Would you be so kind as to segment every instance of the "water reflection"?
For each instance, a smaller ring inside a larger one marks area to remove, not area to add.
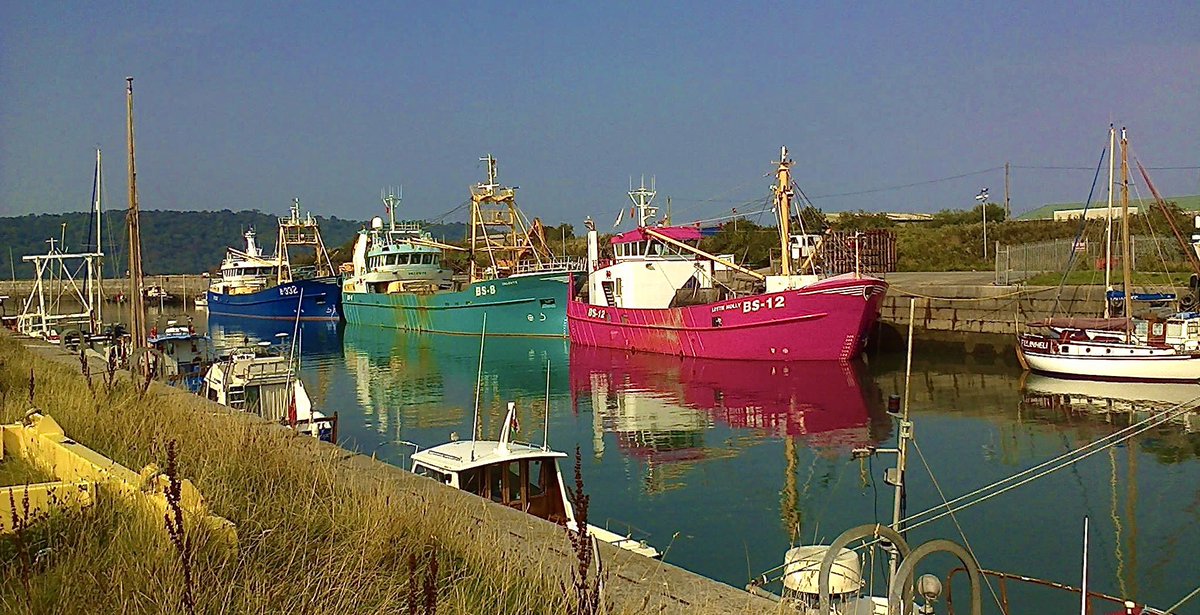
[[[593,454],[598,461],[605,456],[604,433],[614,434],[621,454],[645,461],[644,487],[650,494],[682,487],[687,468],[704,461],[733,458],[746,448],[768,439],[786,439],[790,445],[798,442],[820,456],[841,457],[853,447],[880,442],[889,436],[890,423],[883,414],[879,392],[870,379],[863,382],[860,365],[831,362],[810,362],[800,365],[696,359],[573,345],[570,351],[570,388],[576,410],[582,398],[591,402],[593,433]],[[715,424],[733,429],[732,435],[723,439],[711,434]]]
[[[279,334],[286,334],[285,343],[292,344],[292,333],[298,333],[298,344],[303,355],[321,357],[341,354],[342,342],[338,322],[304,321],[297,324],[290,321],[247,318],[233,316],[210,314],[207,318],[209,334],[218,348],[227,349],[241,344],[267,341],[278,343],[281,338]]]
[[[567,341],[562,339],[496,337],[486,339],[481,372],[479,368],[480,350],[478,337],[414,333],[359,326],[346,326],[344,333],[344,367],[353,380],[358,405],[368,418],[366,426],[380,434],[391,434],[395,440],[402,429],[461,428],[471,422],[477,375],[480,382],[480,433],[486,438],[495,431],[508,401],[516,401],[519,422],[540,427],[545,418],[546,366],[550,363],[551,398],[561,397],[566,383]],[[541,429],[527,427],[524,435]]]
[[[224,353],[240,345],[262,342],[281,343],[289,349],[294,339],[301,357],[302,379],[315,408],[327,415],[352,409],[332,397],[329,391],[336,376],[328,359],[342,355],[342,343],[339,322],[306,321],[299,323],[277,320],[257,319],[209,314],[206,320],[208,335],[212,338],[218,353]],[[287,333],[286,337],[280,337],[279,333]]]
[[[567,341],[488,337],[483,355],[480,434],[494,438],[508,400],[517,402],[522,439],[540,443],[546,414],[546,361],[550,362],[549,445],[567,453],[579,444],[594,518],[626,521],[648,531],[654,543],[668,548],[667,561],[734,585],[774,565],[792,543],[828,540],[850,526],[890,519],[890,489],[879,479],[892,460],[852,461],[848,448],[870,444],[889,446],[895,435],[883,411],[885,395],[904,392],[904,355],[872,355],[868,366],[813,363],[778,365],[688,359],[593,348],[569,348]],[[1077,558],[1063,558],[1084,514],[1090,517],[1094,533],[1092,573],[1097,589],[1170,603],[1192,588],[1200,542],[1190,528],[1200,522],[1200,497],[1194,487],[1200,476],[1200,424],[1172,423],[957,516],[985,566],[1066,581],[1078,578]],[[921,455],[910,460],[909,512],[937,505],[943,498],[966,493],[1090,442],[1161,406],[1200,394],[1200,385],[1098,388],[1039,377],[1024,380],[1013,361],[921,348],[913,357],[911,404]],[[479,338],[303,322],[303,379],[327,396],[321,407],[339,410],[342,445],[404,468],[410,449],[398,445],[403,439],[427,445],[445,442],[451,431],[470,434],[479,365]],[[216,319],[213,337],[270,339],[288,323]],[[913,541],[957,536],[957,527],[947,519],[914,531]],[[939,481],[936,489],[920,460],[925,458]],[[1014,605],[1042,604],[1010,594]]]
[[[1021,408],[1024,415],[1051,422],[1090,423],[1107,431],[1128,426],[1164,412],[1171,412],[1171,418],[1142,436],[1137,443],[1164,463],[1172,463],[1192,458],[1200,458],[1200,410],[1185,410],[1200,405],[1200,383],[1151,383],[1094,381],[1060,378],[1030,373],[1023,380]]]

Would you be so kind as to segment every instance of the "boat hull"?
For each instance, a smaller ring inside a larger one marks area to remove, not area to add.
[[[1172,350],[1136,345],[1073,341],[1063,343],[1052,338],[1035,335],[1020,335],[1017,346],[1018,357],[1027,368],[1036,372],[1086,379],[1153,382],[1200,382],[1200,355],[1177,353]]]
[[[318,321],[338,321],[341,317],[341,288],[336,278],[318,278],[320,279],[302,280],[282,284],[253,293],[232,295],[207,291],[208,312],[213,315],[265,319],[290,320]]]
[[[569,333],[573,344],[623,349],[699,358],[786,361],[819,360],[848,361],[859,354],[871,326],[875,323],[888,285],[881,279],[845,275],[828,279],[800,289],[737,298],[702,305],[661,309],[636,309],[599,306],[572,300],[568,307]]]
[[[475,335],[481,332],[485,315],[487,335],[553,337],[566,337],[566,307],[572,274],[559,272],[515,277],[473,283],[461,291],[436,293],[427,295],[411,293],[362,293],[344,292],[343,309],[348,324],[391,328],[425,332]]]

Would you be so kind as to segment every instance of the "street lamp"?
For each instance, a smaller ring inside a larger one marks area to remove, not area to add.
[[[981,203],[983,226],[983,257],[986,262],[987,259],[987,219],[986,210],[987,200],[989,197],[988,189],[984,186],[974,198]]]

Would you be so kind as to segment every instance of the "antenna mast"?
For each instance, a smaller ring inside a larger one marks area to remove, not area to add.
[[[387,196],[382,199],[389,214],[390,232],[396,232],[396,221],[395,212],[396,208],[403,199],[403,189],[402,184],[398,190],[398,195],[389,186]]]
[[[648,189],[645,185],[645,178],[643,174],[641,178],[640,186],[636,189],[631,188],[628,194],[636,209],[638,214],[638,223],[639,227],[645,227],[657,214],[658,208],[651,205],[656,195],[655,184],[655,176],[651,177],[651,185]]]

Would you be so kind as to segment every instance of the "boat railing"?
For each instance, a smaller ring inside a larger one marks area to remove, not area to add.
[[[605,519],[604,529],[616,533],[621,534],[630,539],[637,540],[643,542],[652,535],[648,532],[626,521],[615,519],[610,517]],[[618,531],[613,529],[614,524],[619,530],[622,526],[625,531]]]
[[[317,416],[306,419],[298,419],[295,424],[295,428],[300,431],[309,426],[316,428],[315,436],[319,439],[324,440],[321,436],[321,430],[322,426],[328,426],[329,430],[329,442],[336,444],[338,440],[338,421],[339,415],[336,410],[331,416]]]
[[[432,449],[428,450],[429,454],[449,459],[456,461],[462,461],[462,457],[448,453]]]
[[[420,234],[422,230],[420,223],[412,222],[402,222],[400,223],[396,223],[394,229],[388,229],[389,234],[393,233],[398,234],[410,235],[415,234]]]
[[[1079,588],[1061,583],[1015,574],[984,569],[979,569],[981,575],[998,579],[997,590],[1002,615],[1011,615],[1008,591],[1008,581],[1020,583],[1029,584],[1078,595],[1083,591]],[[1121,612],[1125,612],[1129,601],[1100,592],[1089,590],[1087,594],[1086,613],[1090,614],[1096,612],[1092,605],[1093,601],[1099,601],[1103,603],[1111,603],[1119,608]],[[953,579],[956,574],[967,572],[964,567],[959,567],[950,571],[945,584],[947,612],[951,615],[955,614],[952,595]],[[1162,612],[1143,605],[1140,610],[1133,611],[1151,615]]]
[[[527,447],[531,449],[540,450],[550,450],[545,447],[541,445],[536,445],[530,442],[519,440],[509,440],[510,444]]]
[[[545,259],[538,261],[522,261],[517,263],[514,272],[516,275],[547,272],[580,272],[584,270],[584,259],[569,257],[553,257],[555,258]]]

